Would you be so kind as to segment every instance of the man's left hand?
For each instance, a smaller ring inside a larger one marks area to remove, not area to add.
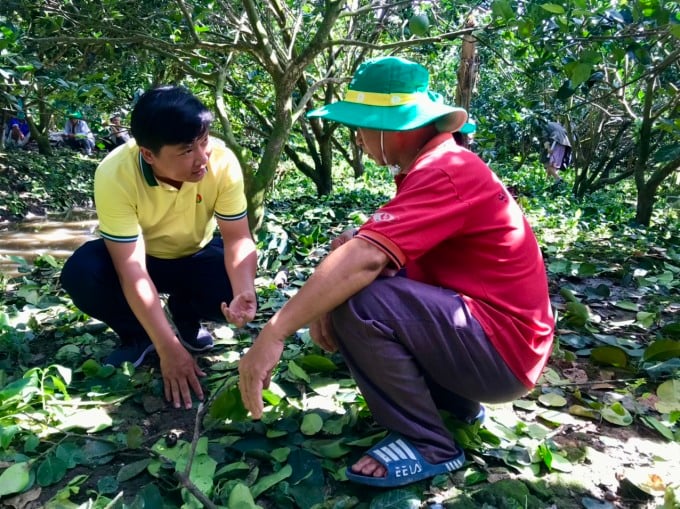
[[[310,324],[310,335],[313,341],[323,349],[328,352],[332,353],[338,350],[337,343],[333,331],[333,326],[332,328],[330,313],[327,313]]]
[[[228,306],[224,301],[221,306],[221,310],[227,321],[239,327],[243,327],[248,322],[254,319],[257,308],[257,301],[255,293],[250,291],[245,291],[235,296]]]
[[[284,344],[283,340],[265,338],[260,334],[249,350],[239,361],[239,386],[243,403],[246,409],[251,412],[253,419],[260,419],[263,412],[262,390],[269,387],[272,371],[280,359]]]

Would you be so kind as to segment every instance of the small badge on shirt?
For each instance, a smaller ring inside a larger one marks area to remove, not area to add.
[[[197,193],[196,198],[196,203],[198,204],[202,203],[203,200],[202,195]]]
[[[392,214],[384,212],[378,212],[374,214],[373,213],[372,219],[376,222],[387,222],[394,221],[397,219]]]

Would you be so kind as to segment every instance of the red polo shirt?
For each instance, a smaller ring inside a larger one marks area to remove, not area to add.
[[[358,237],[371,242],[387,254],[395,268],[405,268],[408,278],[436,286],[452,289],[461,295],[473,315],[480,323],[492,343],[519,380],[529,387],[534,385],[550,355],[554,325],[542,255],[534,235],[521,210],[494,173],[474,154],[456,145],[449,133],[438,135],[423,148],[407,174],[397,176],[397,195],[372,216],[360,229]]]

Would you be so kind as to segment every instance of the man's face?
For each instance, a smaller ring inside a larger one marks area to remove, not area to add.
[[[139,147],[146,162],[151,165],[155,176],[161,181],[184,182],[198,182],[207,174],[207,163],[213,150],[208,133],[190,144],[165,145],[155,154],[147,148]]]
[[[380,130],[367,129],[363,128],[357,128],[356,135],[356,142],[357,144],[367,156],[374,160],[378,165],[384,165],[385,163],[382,158],[380,142]]]

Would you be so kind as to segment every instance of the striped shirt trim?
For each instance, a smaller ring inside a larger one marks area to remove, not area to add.
[[[385,243],[380,241],[385,238],[381,235],[375,235],[373,231],[368,231],[364,232],[360,231],[355,238],[359,238],[373,244],[387,255],[393,265],[397,268],[401,269],[404,265],[404,260],[400,259],[399,255],[389,248]]]
[[[143,158],[141,152],[140,148],[139,157],[139,165],[145,180],[149,186],[155,187],[159,185],[156,179],[152,168]]]
[[[104,238],[111,241],[115,242],[124,243],[129,243],[136,242],[140,235],[128,236],[119,236],[108,234],[104,232],[100,231],[100,235]]]
[[[241,219],[247,216],[247,210],[246,210],[234,215],[225,215],[215,212],[215,217],[221,220],[229,221],[233,221]]]

